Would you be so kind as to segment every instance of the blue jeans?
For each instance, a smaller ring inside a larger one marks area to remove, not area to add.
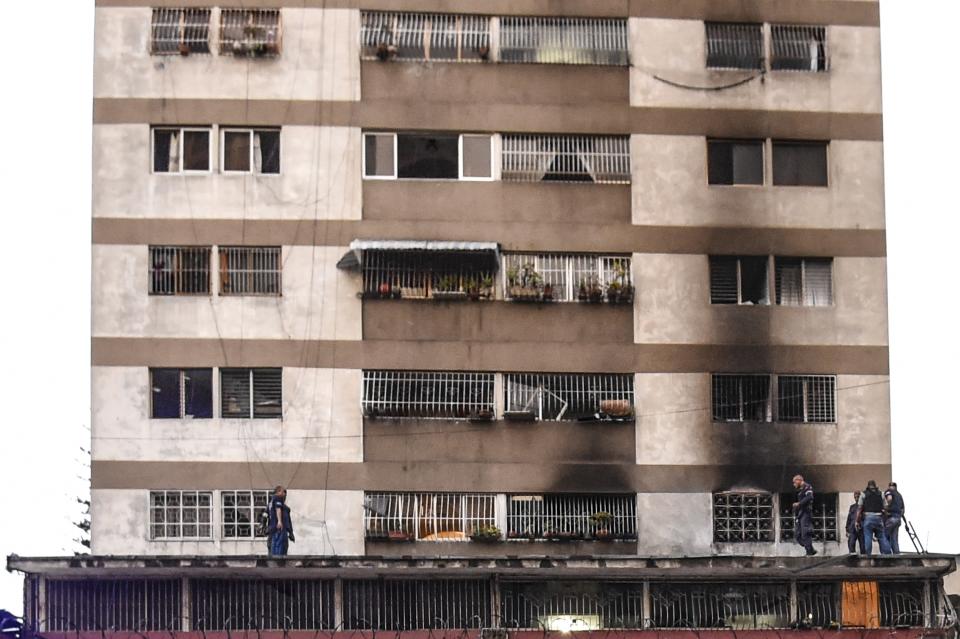
[[[884,526],[886,535],[893,554],[900,554],[898,535],[902,520],[901,515],[891,515],[884,521]]]
[[[875,534],[879,542],[881,554],[891,554],[891,549],[885,532],[883,519],[880,513],[865,513],[863,519],[864,552],[868,556],[872,554],[872,542]]]
[[[287,555],[289,544],[288,533],[285,529],[274,531],[270,536],[268,542],[268,548],[270,556],[283,556]]]

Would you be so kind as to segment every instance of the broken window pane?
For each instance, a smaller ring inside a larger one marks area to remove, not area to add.
[[[459,175],[458,135],[397,134],[397,177],[402,178],[439,179],[458,179]]]
[[[813,186],[824,187],[828,186],[827,160],[827,142],[791,142],[773,141],[773,184],[779,186]]]
[[[708,140],[708,180],[711,185],[763,185],[763,141],[736,141]]]
[[[395,177],[394,151],[395,135],[391,133],[379,134],[367,133],[365,137],[365,176],[372,177]]]
[[[223,138],[224,149],[223,152],[223,170],[227,171],[246,172],[250,171],[251,143],[250,131],[225,131]]]
[[[167,172],[179,172],[179,167],[178,155],[179,147],[179,130],[171,129],[153,129],[153,168],[154,172],[162,173]]]
[[[792,25],[771,25],[771,42],[772,46],[771,69],[780,70],[810,71],[815,72],[827,70],[828,63],[827,50],[826,27],[820,26]]]
[[[175,419],[180,418],[180,371],[176,369],[152,369],[150,373],[151,377],[151,404],[152,408],[151,417],[155,419]]]
[[[768,259],[765,255],[757,257],[739,257],[740,263],[741,304],[769,304],[767,269]]]
[[[183,155],[182,170],[187,171],[208,171],[210,168],[210,131],[187,130],[183,132]]]
[[[254,158],[259,160],[257,169],[259,173],[268,174],[280,174],[280,130],[258,130],[254,132],[255,148],[260,151]]]
[[[462,135],[462,159],[463,165],[462,172],[463,178],[492,178],[491,163],[491,136],[485,135]]]

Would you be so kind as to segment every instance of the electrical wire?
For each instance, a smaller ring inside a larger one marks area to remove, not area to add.
[[[691,85],[670,80],[659,75],[649,74],[653,79],[673,87],[687,90],[702,91],[710,91],[715,92],[727,90],[739,87],[749,83],[759,78],[762,82],[765,78],[765,71],[760,72],[743,79],[727,84],[716,86],[705,86]]]

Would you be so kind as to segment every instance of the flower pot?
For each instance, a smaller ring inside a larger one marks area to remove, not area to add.
[[[387,298],[391,297],[392,291],[391,285],[388,283],[381,283],[378,289],[379,294],[381,298]]]
[[[404,542],[411,541],[412,535],[406,531],[396,530],[392,530],[388,532],[388,539],[391,541]]]
[[[602,400],[599,407],[600,412],[612,417],[625,418],[633,415],[633,406],[629,400],[614,399],[612,400]]]
[[[477,543],[485,543],[489,544],[493,543],[497,543],[501,541],[501,536],[487,535],[477,534],[470,536],[471,541]]]
[[[599,529],[594,532],[594,538],[599,541],[605,541],[612,540],[613,536],[611,532],[607,529]]]

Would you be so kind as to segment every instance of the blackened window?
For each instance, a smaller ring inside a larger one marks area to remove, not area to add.
[[[838,498],[838,493],[815,493],[812,509],[813,521],[813,540],[818,541],[838,541],[838,524],[837,520]],[[795,537],[795,513],[791,505],[796,502],[796,493],[781,493],[780,498],[780,537],[782,541],[792,541]]]
[[[774,519],[773,496],[766,493],[745,493],[723,492],[713,494],[713,514],[714,542],[774,542]]]
[[[709,256],[710,274],[710,296],[712,304],[769,304],[769,291],[767,270],[768,260],[767,256]]]
[[[151,417],[157,419],[202,418],[212,418],[212,369],[191,369],[158,368],[150,370],[151,406]]]
[[[779,186],[809,186],[824,187],[828,186],[827,151],[827,142],[797,142],[773,141],[773,184]]]
[[[413,134],[397,134],[397,178],[446,179],[459,179],[459,135]]]
[[[762,70],[764,66],[764,41],[762,24],[750,23],[708,23],[706,25],[707,67],[717,69],[733,69]]]
[[[770,422],[772,418],[772,408],[770,398],[771,383],[769,375],[746,375],[714,374],[712,378],[712,403],[713,421],[718,422]]]
[[[708,179],[710,185],[762,185],[764,180],[763,155],[763,140],[708,140]]]
[[[792,25],[776,25],[771,25],[771,69],[816,72],[826,71],[828,67],[827,40],[826,27],[822,26]]]
[[[779,375],[778,380],[778,421],[787,422],[822,423],[836,423],[836,377],[832,375]]]

